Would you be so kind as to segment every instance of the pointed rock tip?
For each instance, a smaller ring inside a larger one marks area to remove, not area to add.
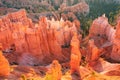
[[[102,16],[102,17],[106,17],[105,12]]]

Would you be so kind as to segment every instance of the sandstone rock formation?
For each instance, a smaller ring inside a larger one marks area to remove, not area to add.
[[[7,59],[3,56],[2,49],[2,44],[0,42],[0,76],[3,76],[4,77],[9,75],[10,73],[10,67]]]
[[[89,39],[87,52],[86,59],[86,60],[90,66],[94,66],[95,64],[98,60],[100,56],[100,49],[97,48],[99,47],[96,47],[95,43],[94,45],[94,40],[91,39],[90,41]]]
[[[80,49],[80,43],[78,39],[77,33],[74,33],[74,36],[72,37],[71,44],[71,58],[70,62],[71,74],[75,73],[76,71],[77,75],[78,73],[80,77],[79,66],[80,68],[81,57],[81,53],[79,47]]]
[[[41,80],[58,80],[62,79],[67,80],[80,80],[80,78],[84,80],[91,80],[95,79],[98,80],[98,76],[100,76],[100,78],[110,80],[110,77],[114,79],[118,78],[118,80],[120,79],[120,67],[119,63],[117,64],[107,62],[110,61],[110,55],[113,60],[120,62],[119,55],[119,31],[120,24],[119,20],[117,26],[116,30],[112,28],[112,26],[108,23],[108,19],[104,15],[95,20],[92,25],[90,29],[90,33],[88,37],[87,37],[83,40],[81,35],[80,22],[76,19],[72,22],[67,20],[63,21],[65,20],[62,18],[60,20],[56,20],[52,17],[50,21],[45,17],[40,17],[38,22],[34,23],[30,18],[28,18],[25,10],[21,10],[17,12],[16,12],[0,17],[0,42],[3,46],[2,51],[0,46],[0,50],[1,52],[0,57],[0,79],[4,80],[5,79],[12,79],[16,80],[21,79],[21,75],[24,78],[28,79],[32,79],[37,78]],[[5,76],[9,74],[10,73],[10,75],[6,77],[1,77],[1,76]],[[9,66],[9,65],[8,61],[13,64]],[[88,63],[91,66],[87,66],[87,61]],[[8,60],[7,62],[5,58],[5,56]],[[103,56],[105,60],[101,59]],[[102,75],[109,75],[107,77]],[[113,78],[114,75],[115,76],[119,76],[114,78]],[[51,66],[48,65],[52,62]],[[72,15],[72,12],[68,14]],[[105,58],[103,54],[107,56]],[[107,59],[109,61],[104,61]],[[60,64],[58,62],[59,60]],[[10,69],[11,66],[11,72]],[[70,53],[71,50],[71,55]]]
[[[120,21],[119,19],[117,26],[116,27],[115,38],[113,43],[113,47],[112,51],[111,56],[112,59],[118,62],[120,62],[120,44],[119,46],[120,38],[120,31],[119,33],[120,29]]]
[[[108,58],[108,57],[115,61],[120,62],[120,61],[119,57],[120,59],[119,52],[119,31],[120,21],[118,21],[118,23],[116,27],[116,30],[110,26],[110,23],[109,25],[108,20],[105,16],[104,14],[103,16],[98,18],[99,19],[94,20],[89,32],[90,32],[89,37],[93,39],[94,39],[95,43],[95,44],[97,47],[101,47],[105,49],[106,50],[105,53],[103,52],[105,55],[106,53],[106,58]]]
[[[61,80],[62,75],[61,66],[57,60],[54,60],[52,63],[50,68],[46,75],[46,76],[45,80]]]
[[[98,47],[102,46],[105,42],[110,41],[108,42],[113,42],[115,35],[115,31],[113,27],[112,29],[112,27],[108,22],[108,20],[105,16],[105,15],[102,16],[94,20],[91,27],[90,28],[89,33],[89,37],[95,40],[95,45],[99,46]]]
[[[101,59],[97,60],[94,66],[92,66],[93,69],[98,72],[102,74],[104,74],[110,76],[119,76],[118,72],[119,73],[120,72],[119,67],[120,69],[120,64],[118,63],[115,64],[113,63],[108,62],[100,58]]]
[[[50,20],[49,20],[45,17],[41,17],[39,21],[39,23],[33,23],[31,19],[28,18],[25,10],[20,10],[20,11],[12,13],[9,14],[0,19],[0,25],[1,23],[0,32],[0,41],[3,45],[3,51],[6,53],[15,53],[16,57],[15,63],[29,65],[38,65],[42,64],[49,63],[54,59],[56,59],[60,61],[61,62],[68,60],[69,60],[70,53],[64,52],[64,48],[65,48],[69,47],[71,38],[72,38],[74,32],[80,31],[79,30],[79,28],[80,24],[75,22],[65,21],[61,19],[60,21],[55,21],[54,19]],[[64,56],[67,54],[69,54],[68,56]],[[37,59],[37,63],[36,61]]]

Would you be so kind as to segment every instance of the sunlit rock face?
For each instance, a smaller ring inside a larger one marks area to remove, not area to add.
[[[61,66],[57,60],[53,60],[53,61],[50,68],[46,73],[45,80],[50,80],[48,79],[53,80],[61,80],[62,75]]]
[[[78,38],[77,33],[74,33],[74,36],[72,38],[70,46],[71,44],[71,57],[70,64],[71,70],[71,74],[75,73],[80,74],[79,69],[80,64],[81,60],[81,56],[80,47],[80,42]]]
[[[25,10],[20,10],[20,11],[8,14],[9,15],[3,16],[0,20],[0,26],[1,24],[0,31],[0,43],[2,43],[4,52],[10,53],[14,53],[16,57],[16,58],[15,62],[19,64],[32,65],[36,65],[49,63],[54,59],[56,59],[60,61],[61,62],[69,60],[69,58],[70,54],[68,52],[64,51],[64,48],[69,48],[70,42],[74,32],[78,32],[78,29],[76,25],[79,25],[80,23],[79,24],[74,22],[65,21],[62,19],[59,21],[55,21],[54,19],[50,20],[46,20],[48,19],[45,17],[40,18],[39,23],[33,23],[31,19],[28,18]],[[69,54],[66,56],[64,55]]]
[[[115,31],[113,27],[108,23],[108,20],[105,16],[104,14],[103,16],[99,17],[93,21],[92,26],[90,28],[89,33],[89,37],[95,40],[95,45],[97,45],[99,47],[103,45],[106,41],[113,42],[115,35]]]
[[[113,47],[111,57],[112,59],[118,62],[120,62],[120,44],[119,46],[120,42],[120,20],[119,20],[117,25],[116,28],[115,38],[113,43]]]
[[[5,77],[3,76],[8,76],[10,73],[10,67],[7,59],[3,56],[2,49],[2,45],[0,43],[0,78],[1,76]]]
[[[25,10],[22,10],[15,13],[12,13],[2,17],[0,20],[1,27],[0,28],[0,37],[1,35],[0,40],[1,44],[2,42],[3,48],[4,50],[8,48],[9,46],[15,42],[17,45],[16,46],[21,44],[22,42],[20,44],[20,41],[25,41],[21,39],[25,38],[24,37],[24,32],[27,27],[30,26],[30,18],[29,20],[26,16],[26,14]]]

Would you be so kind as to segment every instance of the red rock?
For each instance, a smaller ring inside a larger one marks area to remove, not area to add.
[[[80,43],[78,39],[77,33],[74,33],[74,36],[72,37],[71,44],[71,62],[70,60],[71,73],[72,75],[74,72],[78,72],[76,73],[79,74],[79,70],[81,59],[81,53],[79,47],[80,49]]]
[[[87,54],[86,58],[87,56],[87,60],[90,65],[90,66],[94,66],[94,62],[95,64],[97,60],[98,60],[100,56],[100,49],[99,51],[98,47],[96,47],[95,43],[94,45],[94,40],[89,40],[88,47]]]
[[[113,27],[112,29],[112,27],[108,22],[108,20],[104,15],[94,20],[91,27],[90,28],[89,33],[89,37],[95,40],[95,45],[97,45],[99,47],[103,45],[104,43],[108,41],[113,42],[115,35],[115,31]]]
[[[1,42],[3,46],[3,50],[8,49],[6,48],[10,48],[9,47],[13,42],[12,34],[11,31],[6,29],[6,30],[0,32],[0,44]],[[7,33],[6,34],[6,32],[7,32]]]
[[[120,21],[118,21],[118,23],[116,27],[116,31],[114,40],[113,45],[112,53],[111,54],[111,58],[116,61],[119,62],[120,62],[120,44],[119,46],[120,42]]]
[[[15,63],[27,65],[35,65],[44,64],[52,62],[52,60],[56,59],[60,61],[60,62],[64,62],[70,59],[69,55],[70,57],[69,51],[64,51],[63,47],[68,48],[74,32],[77,32],[79,24],[74,22],[74,23],[69,21],[65,21],[61,19],[60,21],[56,21],[53,19],[48,21],[46,17],[41,17],[39,21],[40,22],[35,24],[25,15],[27,15],[25,10],[20,10],[20,11],[12,13],[9,14],[0,19],[0,26],[1,24],[0,31],[0,41],[3,45],[3,50],[9,52],[11,51],[11,45],[15,44],[14,45],[15,47],[13,51],[11,52],[14,53],[17,60],[15,60]],[[8,58],[9,60],[12,58]],[[10,62],[13,61],[12,59]],[[77,27],[75,26],[76,24],[77,26]],[[10,55],[14,56],[12,54]],[[7,34],[6,32],[7,30]],[[7,57],[9,57],[8,55]],[[68,56],[65,56],[66,55]]]
[[[2,50],[2,44],[0,42],[0,76],[8,76],[10,73],[10,68],[9,64],[7,60],[3,55]]]
[[[55,59],[62,60],[66,59],[65,58],[63,54],[62,53],[62,49],[60,45],[58,43],[55,36],[56,32],[55,34],[55,30],[48,30],[48,35],[49,33],[48,39],[48,43],[50,51],[50,53],[54,53],[51,55],[56,56]]]
[[[67,44],[67,47],[70,43],[71,37],[70,28],[67,26],[65,26],[64,29],[64,42],[66,46]]]
[[[94,66],[91,67],[96,71],[102,74],[109,75],[109,76],[119,76],[119,73],[118,72],[120,72],[119,68],[120,68],[120,64],[119,63],[116,63],[116,64],[115,63],[110,63],[110,62],[108,62],[103,59],[100,58],[99,60],[98,59]],[[112,74],[111,72],[113,72]],[[117,72],[117,71],[119,71]]]
[[[62,75],[61,66],[57,60],[54,60],[51,65],[51,66],[46,75],[46,76],[45,80],[50,80],[48,79],[53,80],[61,80]]]
[[[31,19],[28,18],[25,10],[23,8],[22,10],[12,13],[8,14],[7,16],[10,20],[12,23],[19,22],[20,22],[24,25],[31,27],[32,27],[32,23]]]

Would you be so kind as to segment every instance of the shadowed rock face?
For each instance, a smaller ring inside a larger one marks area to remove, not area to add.
[[[90,28],[89,33],[89,37],[95,40],[95,45],[97,45],[99,47],[103,45],[106,41],[113,42],[115,35],[115,31],[113,27],[112,29],[112,27],[108,22],[108,20],[105,16],[104,14],[103,16],[99,17],[93,21],[92,26]]]
[[[103,15],[104,16],[100,17],[99,18],[94,20],[92,25],[89,31],[89,37],[95,40],[95,45],[101,48],[106,47],[112,45],[110,46],[113,47],[106,51],[107,53],[105,54],[110,53],[110,54],[106,56],[109,57],[113,60],[118,61],[116,62],[120,62],[120,53],[119,46],[120,48],[119,44],[120,40],[119,42],[120,36],[120,22],[118,19],[118,23],[116,27],[116,30],[113,28],[111,26],[108,22],[108,19]]]
[[[96,47],[95,43],[94,45],[94,40],[90,39],[92,40],[89,40],[88,44],[88,48],[86,58],[87,63],[88,62],[90,66],[93,66],[95,62],[96,64],[96,61],[99,59],[100,55],[99,57],[100,53],[100,52],[98,48],[99,47]]]
[[[16,58],[15,62],[19,64],[32,65],[45,64],[50,62],[54,59],[56,59],[60,61],[61,62],[68,60],[70,55],[69,53],[64,51],[64,48],[69,47],[71,38],[72,38],[73,34],[73,32],[77,32],[78,31],[77,28],[79,26],[75,26],[75,25],[79,24],[74,22],[74,23],[67,21],[62,20],[62,19],[59,21],[55,21],[54,19],[50,20],[46,20],[48,19],[45,17],[40,18],[39,23],[33,23],[32,20],[27,17],[26,14],[25,10],[20,10],[20,11],[8,14],[0,19],[0,26],[1,24],[0,31],[0,43],[2,43],[4,52],[14,53],[16,57]],[[64,56],[67,54],[68,54],[68,56]]]

